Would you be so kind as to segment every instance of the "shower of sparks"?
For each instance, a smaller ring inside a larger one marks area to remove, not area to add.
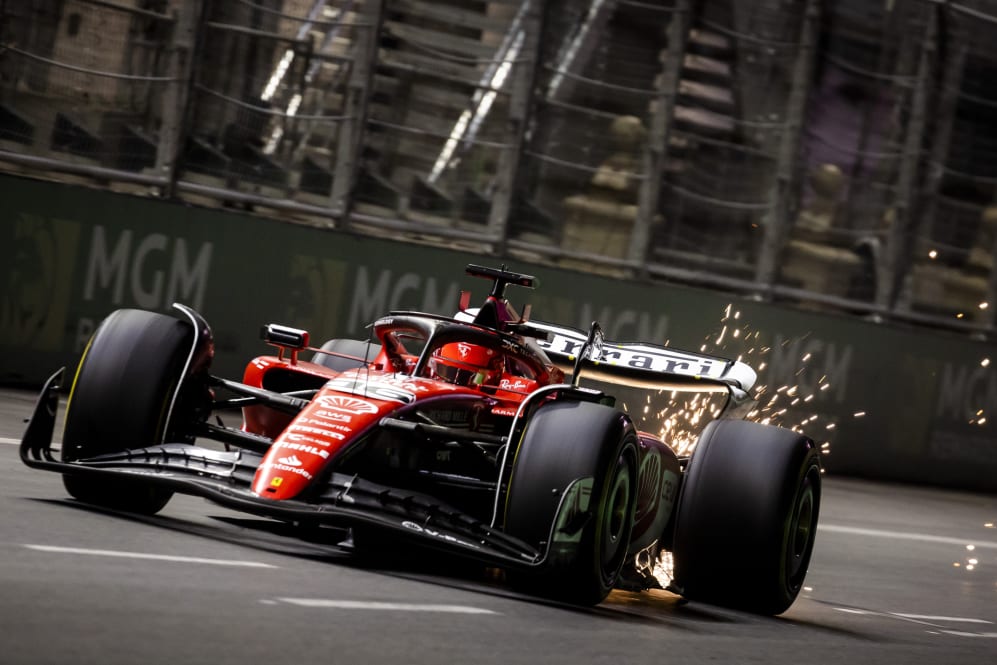
[[[714,394],[704,393],[690,394],[671,391],[668,395],[667,403],[655,414],[658,422],[658,436],[674,448],[679,456],[687,455],[692,452],[699,434],[705,424],[719,416],[722,408],[722,403],[715,398]],[[644,406],[647,414],[648,406]],[[646,399],[651,400],[651,394]]]
[[[640,397],[629,397],[629,401],[621,399],[623,410],[633,415],[641,430],[656,434],[681,457],[691,455],[703,428],[720,415],[727,397],[720,393],[701,393],[661,390],[646,392]],[[811,389],[798,384],[772,385],[756,384],[753,396],[754,404],[744,419],[760,423],[780,426],[809,436],[815,440],[822,455],[830,454],[831,442],[820,439],[820,431],[829,437],[837,430],[838,422],[826,420],[811,410],[800,412],[812,404],[821,392],[831,388],[830,376],[822,375]],[[704,354],[736,359],[753,367],[759,372],[765,371],[772,348],[760,342],[761,331],[753,330],[742,318],[740,312],[728,304],[716,330],[705,338],[699,350]],[[661,549],[656,560],[648,563],[651,573],[663,587],[667,588],[673,576],[673,561],[671,552]],[[794,376],[801,377],[809,368],[815,354],[807,353],[798,358],[799,369]],[[864,411],[856,411],[852,417],[860,418],[866,415]],[[788,339],[781,343],[782,348],[788,347],[794,340]],[[977,414],[977,422],[984,421],[982,412]]]
[[[714,393],[688,393],[659,390],[657,394],[646,394],[645,403],[632,410],[642,412],[644,423],[642,429],[655,433],[673,448],[679,456],[687,456],[694,450],[699,434],[706,424],[720,415],[724,402]],[[799,408],[811,403],[820,392],[832,387],[827,375],[820,377],[812,392],[808,392],[798,384],[774,386],[758,385],[754,390],[755,405],[747,415],[746,420],[779,426],[814,437],[816,432],[823,431],[829,436],[838,427],[836,422],[821,422],[821,416],[812,412],[800,414]],[[753,330],[741,317],[741,313],[730,304],[725,307],[718,327],[719,331],[707,336],[700,348],[701,353],[736,359],[751,365],[760,373],[767,365],[766,359],[772,348],[759,343],[760,331]],[[804,373],[814,359],[813,354],[807,353],[799,359],[798,377]],[[830,454],[830,441],[816,441],[823,455]],[[858,418],[865,416],[865,411],[857,411],[853,417]],[[784,340],[781,345],[786,348],[793,340]]]
[[[661,550],[652,570],[653,575],[663,587],[667,587],[671,582],[674,573],[673,556],[671,552],[666,550]]]

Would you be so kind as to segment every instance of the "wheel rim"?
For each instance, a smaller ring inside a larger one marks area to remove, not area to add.
[[[621,550],[625,550],[629,528],[630,516],[632,512],[631,499],[632,476],[630,466],[625,458],[621,457],[618,461],[612,480],[612,486],[607,497],[606,511],[602,531],[602,558],[604,573],[608,575],[614,575],[618,566]]]
[[[794,590],[802,584],[802,580],[806,573],[815,536],[817,501],[813,479],[812,472],[808,472],[803,481],[794,508],[787,545],[787,583],[789,588]]]

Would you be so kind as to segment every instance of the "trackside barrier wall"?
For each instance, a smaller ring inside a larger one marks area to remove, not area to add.
[[[534,318],[582,328],[599,319],[610,339],[649,341],[741,357],[761,369],[759,381],[771,394],[782,386],[798,386],[778,422],[790,425],[808,421],[803,429],[819,442],[828,442],[827,471],[997,492],[997,345],[954,334],[898,328],[857,318],[805,311],[679,286],[624,281],[516,261],[278,222],[242,213],[205,209],[59,184],[0,175],[0,284],[0,383],[35,387],[58,366],[73,366],[98,322],[115,308],[132,307],[168,311],[173,301],[185,302],[203,313],[216,333],[216,372],[238,378],[248,358],[271,351],[257,338],[261,323],[280,322],[310,330],[316,345],[333,336],[365,337],[365,325],[389,309],[416,309],[452,314],[462,288],[484,297],[487,284],[462,274],[465,263],[508,263],[511,268],[539,276],[538,291],[513,290],[514,304],[533,303]]]

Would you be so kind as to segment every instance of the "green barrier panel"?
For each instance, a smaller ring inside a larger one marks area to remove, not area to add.
[[[484,297],[487,283],[463,275],[465,263],[509,264],[511,268],[539,276],[540,288],[533,292],[515,289],[509,293],[515,303],[532,302],[535,319],[581,327],[599,319],[610,339],[648,341],[742,358],[760,370],[761,407],[778,394],[770,413],[780,425],[797,425],[829,449],[825,462],[829,471],[997,491],[997,370],[997,347],[954,334],[902,328],[846,317],[744,300],[701,289],[625,281],[522,262],[296,225],[231,212],[199,208],[71,186],[0,176],[4,220],[0,232],[0,279],[4,285],[0,315],[0,383],[35,386],[58,366],[72,366],[98,322],[114,308],[131,307],[167,311],[175,300],[195,307],[212,325],[216,340],[216,372],[238,378],[248,359],[270,351],[257,337],[261,323],[280,322],[310,330],[316,344],[335,336],[365,337],[364,325],[392,308],[453,313],[462,288]]]

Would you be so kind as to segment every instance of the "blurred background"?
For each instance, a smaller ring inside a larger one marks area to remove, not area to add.
[[[963,0],[0,0],[0,170],[214,207],[229,207],[300,223],[445,245],[605,274],[677,282],[810,307],[983,334],[995,332],[997,219],[997,85],[997,0]]]

